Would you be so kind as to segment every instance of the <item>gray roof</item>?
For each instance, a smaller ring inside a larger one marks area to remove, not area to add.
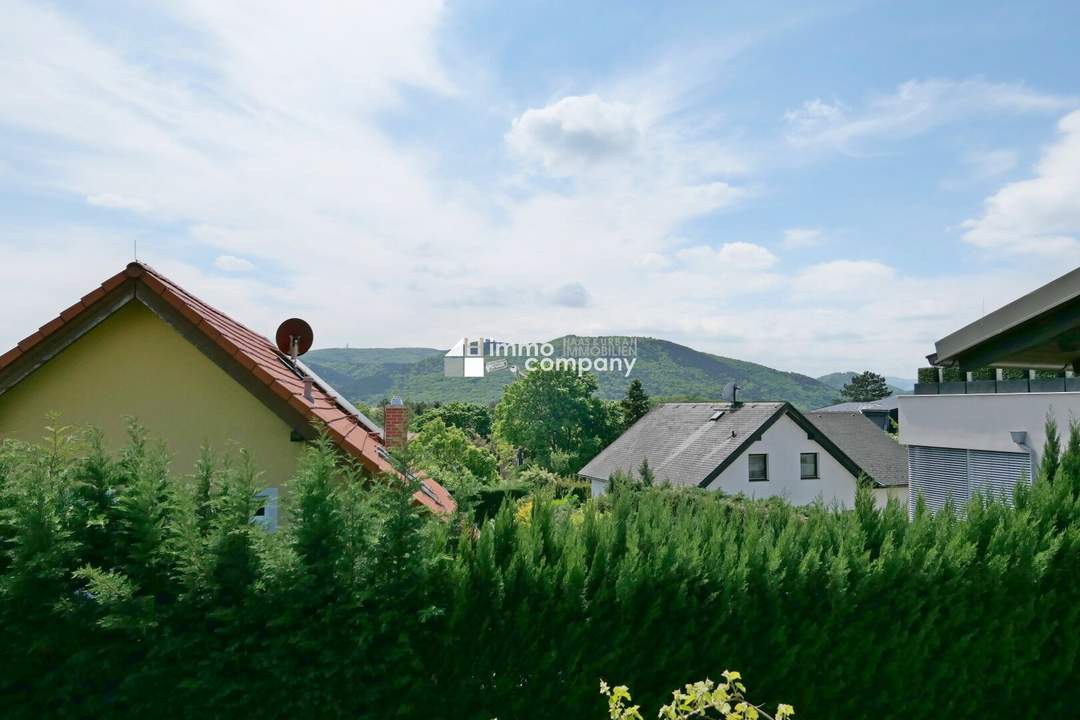
[[[883,411],[890,411],[898,409],[898,395],[889,395],[891,396],[870,402],[849,402],[841,403],[817,409],[813,411],[814,413],[823,412],[850,412]]]
[[[667,403],[655,407],[585,466],[578,474],[589,478],[605,480],[618,471],[636,474],[642,460],[647,458],[658,482],[696,487],[764,425],[789,405],[782,402],[747,402],[735,407],[728,403]],[[715,421],[709,420],[718,410],[724,413]]]
[[[907,457],[905,448],[859,411],[848,412],[818,411],[807,414],[807,418],[814,425],[861,468],[864,473],[880,486],[904,486],[908,485],[907,472]]]
[[[934,364],[945,364],[956,360],[958,356],[969,353],[997,336],[1025,325],[1034,320],[1045,317],[1059,308],[1080,298],[1080,267],[1002,307],[937,341],[935,354],[928,357]],[[1013,358],[1018,363],[1025,362],[1031,366],[1042,365],[1050,367],[1061,365],[1060,358],[1052,353],[1046,357],[1030,354]]]

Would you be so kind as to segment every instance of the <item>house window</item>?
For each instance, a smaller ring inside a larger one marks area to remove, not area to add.
[[[811,453],[800,453],[800,475],[801,479],[819,479],[818,462],[818,453],[813,452]]]
[[[269,532],[273,532],[277,529],[278,521],[278,492],[277,488],[268,488],[254,495],[257,506],[251,522],[256,525],[259,525]]]
[[[749,454],[749,481],[754,482],[763,482],[768,480],[768,473],[767,454]]]

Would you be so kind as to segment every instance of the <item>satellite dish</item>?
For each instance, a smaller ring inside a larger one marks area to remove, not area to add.
[[[733,381],[724,385],[722,392],[722,399],[725,401],[733,404],[737,402],[737,392],[739,388]]]
[[[276,345],[281,352],[294,358],[307,352],[312,346],[314,337],[312,328],[307,322],[299,318],[291,318],[281,323],[276,332]]]

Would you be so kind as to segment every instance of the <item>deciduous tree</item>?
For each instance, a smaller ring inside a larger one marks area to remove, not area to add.
[[[412,429],[416,432],[422,432],[426,425],[435,420],[441,420],[447,427],[455,427],[485,439],[491,436],[492,424],[492,411],[488,406],[476,403],[454,401],[431,408],[418,415],[412,424]]]
[[[574,370],[533,371],[507,386],[495,410],[495,434],[507,443],[525,449],[531,459],[546,468],[558,471],[576,471],[591,459],[613,437],[612,417],[596,394],[598,387],[597,379],[591,374],[578,375]],[[559,467],[552,466],[557,458]]]

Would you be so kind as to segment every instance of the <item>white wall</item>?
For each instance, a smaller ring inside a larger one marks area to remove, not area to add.
[[[883,508],[886,506],[889,499],[895,499],[906,505],[909,499],[909,490],[908,486],[892,486],[880,488],[876,487],[871,490],[877,507]]]
[[[820,497],[827,503],[838,502],[847,508],[854,507],[857,479],[815,441],[809,439],[806,432],[785,415],[770,427],[759,441],[755,442],[708,486],[710,490],[721,490],[729,494],[741,493],[749,497],[760,498],[780,496],[797,505],[808,504]],[[768,482],[750,482],[748,478],[748,455],[765,452],[768,456]],[[818,452],[819,480],[800,479],[800,454],[804,452]]]
[[[901,444],[1007,452],[1021,452],[1025,450],[1014,443],[1010,431],[1027,431],[1028,444],[1034,455],[1033,466],[1039,462],[1045,438],[1044,427],[1047,413],[1051,411],[1056,418],[1060,436],[1066,440],[1070,416],[1080,418],[1080,393],[1035,393],[901,396],[899,402]]]

